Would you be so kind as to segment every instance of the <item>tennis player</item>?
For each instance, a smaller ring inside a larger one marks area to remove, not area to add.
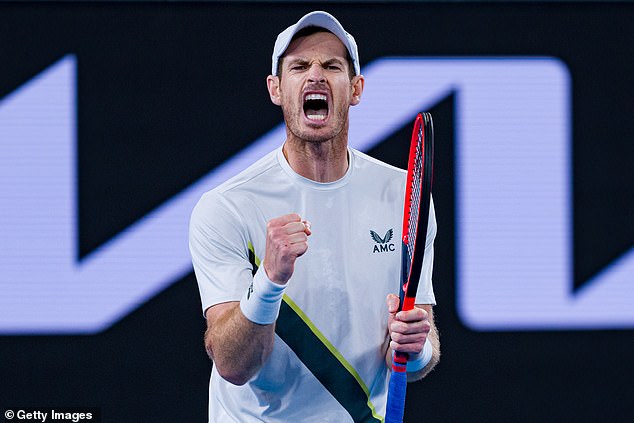
[[[384,418],[392,351],[409,352],[408,380],[420,380],[439,360],[439,342],[432,311],[435,300],[431,281],[436,221],[432,203],[422,275],[414,310],[397,313],[401,254],[400,230],[402,222],[406,172],[370,157],[348,146],[349,108],[360,103],[364,87],[356,42],[332,15],[318,11],[306,15],[278,35],[274,46],[271,72],[266,81],[271,101],[282,109],[286,126],[286,138],[279,147],[238,175],[203,195],[193,212],[190,224],[190,247],[207,325],[204,344],[213,364],[209,390],[209,422],[379,422]]]

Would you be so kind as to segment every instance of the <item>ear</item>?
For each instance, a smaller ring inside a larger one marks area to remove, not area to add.
[[[280,106],[281,104],[280,86],[280,81],[278,76],[269,75],[267,78],[267,89],[268,89],[271,101],[276,105]]]
[[[356,75],[352,80],[352,94],[351,105],[356,105],[360,103],[364,87],[364,75]]]

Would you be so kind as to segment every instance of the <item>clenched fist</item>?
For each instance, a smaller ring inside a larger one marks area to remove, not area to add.
[[[390,343],[391,350],[416,354],[420,353],[422,350],[431,328],[428,313],[423,309],[416,307],[408,311],[398,311],[399,303],[399,297],[393,294],[389,294],[387,298],[388,314],[388,329],[391,340]]]
[[[294,270],[295,260],[306,252],[308,248],[308,238],[311,234],[310,226],[310,222],[303,220],[298,214],[294,213],[272,219],[267,223],[266,244],[266,248],[264,260],[264,269],[269,279],[274,282],[280,284],[284,284],[289,280],[292,275]]]

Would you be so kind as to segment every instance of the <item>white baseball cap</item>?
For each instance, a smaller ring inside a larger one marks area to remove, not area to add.
[[[335,17],[328,13],[323,11],[314,11],[305,15],[296,23],[286,29],[278,35],[275,44],[272,57],[272,75],[277,75],[278,62],[285,52],[296,33],[305,28],[313,26],[323,28],[337,36],[345,46],[352,60],[355,75],[360,75],[360,69],[357,46],[354,37],[347,32]]]

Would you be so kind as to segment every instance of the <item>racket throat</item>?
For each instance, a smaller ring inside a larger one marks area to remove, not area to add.
[[[409,284],[409,276],[411,268],[411,261],[407,252],[408,247],[407,243],[403,241],[402,244],[402,251],[401,258],[402,256],[401,275],[401,288],[399,294],[399,311],[403,310],[406,297],[407,291]]]

